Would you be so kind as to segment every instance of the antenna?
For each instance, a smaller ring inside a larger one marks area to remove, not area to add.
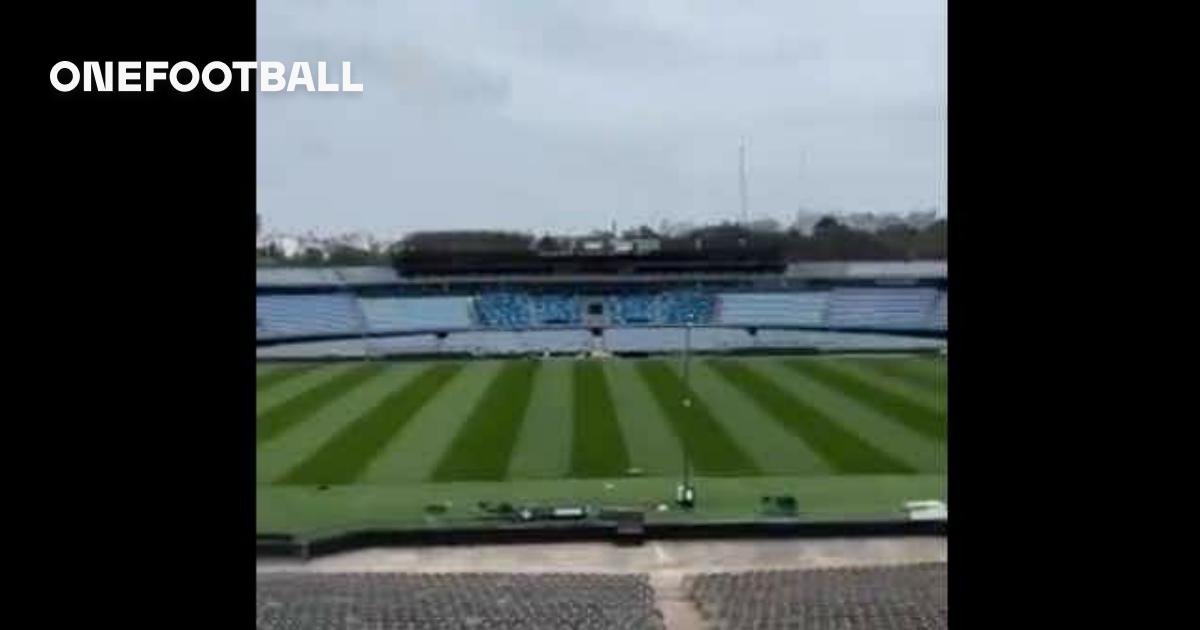
[[[748,225],[749,221],[748,214],[748,202],[747,179],[746,167],[747,157],[747,149],[744,137],[739,146],[739,193],[740,199],[741,221],[743,225]]]

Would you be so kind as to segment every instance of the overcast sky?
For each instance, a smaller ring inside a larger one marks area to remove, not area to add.
[[[750,214],[789,221],[801,206],[818,211],[905,211],[936,206],[946,212],[946,12],[944,0],[647,0],[608,2],[596,0],[258,0],[258,60],[351,62],[363,94],[268,93],[258,95],[258,207],[268,230],[331,232],[367,230],[389,235],[419,229],[503,228],[538,231],[582,231],[606,226],[710,221],[738,217],[738,144],[747,138]]]

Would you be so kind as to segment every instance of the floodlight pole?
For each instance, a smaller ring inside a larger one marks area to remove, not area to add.
[[[688,321],[685,326],[685,334],[682,367],[682,378],[684,386],[684,396],[682,402],[685,418],[690,418],[692,405],[690,383],[690,348],[692,324],[692,316],[690,312],[687,317]],[[683,454],[682,497],[687,505],[691,503],[690,496],[692,492],[691,488],[690,463],[688,449],[684,443]]]

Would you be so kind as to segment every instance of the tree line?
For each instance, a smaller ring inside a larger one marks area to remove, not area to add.
[[[727,252],[735,250],[780,257],[788,262],[803,261],[859,260],[870,261],[943,260],[947,258],[948,220],[943,218],[921,227],[900,223],[873,230],[860,229],[846,225],[833,216],[825,216],[807,233],[794,227],[784,228],[770,223],[746,225],[729,222],[699,227],[673,234],[664,234],[648,226],[641,226],[618,232],[598,231],[582,236],[572,236],[484,230],[415,232],[394,243],[367,247],[343,242],[330,241],[304,246],[288,254],[276,242],[258,246],[259,264],[322,266],[391,265],[397,258],[426,255],[446,256],[505,255],[518,256],[618,252],[622,242],[652,243],[659,252],[679,254],[689,252],[701,256],[706,252]]]

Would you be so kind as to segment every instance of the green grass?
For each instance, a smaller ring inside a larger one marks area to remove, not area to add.
[[[334,487],[322,492],[309,486],[260,486],[257,503],[257,531],[309,535],[366,525],[410,528],[487,527],[488,523],[477,521],[474,506],[483,499],[488,501],[608,504],[643,508],[648,522],[670,522],[755,518],[761,496],[789,494],[795,497],[802,513],[811,520],[838,518],[870,518],[882,515],[899,516],[902,502],[915,499],[944,499],[947,493],[944,475],[884,475],[878,476],[695,478],[700,510],[685,513],[669,506],[678,478],[666,477],[595,479],[572,479],[442,483],[414,483],[403,486],[367,484]],[[449,507],[446,513],[433,518],[424,510],[431,503]],[[666,503],[670,509],[661,513],[657,507]]]
[[[261,444],[277,436],[308,418],[319,409],[379,373],[383,368],[379,365],[361,365],[341,373],[271,408],[258,416],[256,424],[256,442]],[[289,374],[292,378],[298,374]]]
[[[750,398],[754,400],[776,421],[802,439],[838,472],[850,474],[915,473],[911,467],[879,450],[819,411],[754,371],[744,363],[736,361],[718,360],[711,363],[714,369]]]
[[[570,476],[579,478],[596,477],[615,477],[624,475],[629,466],[629,459],[602,366],[598,361],[583,361],[574,366],[574,402],[572,454],[570,468]]]
[[[853,363],[892,377],[904,380],[913,385],[945,397],[947,385],[947,368],[946,361],[933,359],[877,359],[858,361]]]
[[[274,385],[303,374],[315,368],[315,364],[275,366],[271,370],[256,375],[256,388],[261,391]]]
[[[492,382],[449,448],[433,471],[432,479],[436,481],[498,480],[504,478],[530,398],[539,363],[531,360],[518,360],[506,364]]]
[[[841,370],[831,362],[791,360],[783,364],[825,385],[836,389],[893,418],[913,430],[929,438],[944,442],[946,438],[947,420],[945,415],[918,402],[912,397],[902,395],[885,388],[876,386],[864,379]]]
[[[694,468],[700,475],[727,476],[744,476],[760,474],[757,466],[729,435],[723,426],[712,416],[702,398],[684,384],[678,372],[665,362],[656,359],[637,362],[638,372],[650,388],[660,409],[681,441]],[[685,399],[690,400],[691,406],[687,407],[682,403]]]
[[[448,518],[469,518],[470,506],[480,500],[552,500],[652,506],[671,499],[686,450],[700,485],[700,511],[686,518],[745,516],[755,513],[761,494],[796,494],[803,513],[863,513],[896,510],[901,500],[945,497],[946,362],[924,357],[826,357],[697,358],[692,365],[691,389],[684,386],[677,359],[641,359],[434,361],[264,365],[257,371],[259,531],[291,531],[377,521],[437,526],[423,510],[429,502],[449,502]],[[685,518],[672,510],[655,518]]]
[[[574,427],[573,408],[575,398],[574,375],[575,359],[551,359],[543,361],[536,377],[529,406],[510,460],[507,475],[509,479],[560,479],[569,475]]]
[[[282,482],[286,484],[341,484],[353,482],[391,438],[406,424],[408,420],[441,390],[458,372],[462,366],[456,363],[441,363],[432,365],[402,388],[391,394],[355,422],[345,427],[308,458],[301,462],[284,476]]]

